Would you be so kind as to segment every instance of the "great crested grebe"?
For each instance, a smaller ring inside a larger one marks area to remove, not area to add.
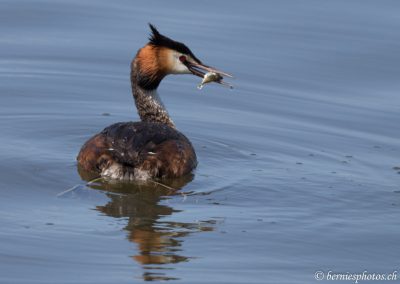
[[[165,107],[157,93],[157,88],[164,77],[170,74],[192,74],[203,78],[206,72],[213,72],[220,76],[218,83],[225,84],[222,80],[222,75],[231,76],[228,74],[203,64],[195,56],[187,46],[160,34],[154,26],[150,24],[151,33],[148,44],[139,50],[131,63],[131,83],[133,95],[141,122],[122,122],[111,125],[88,140],[82,147],[77,158],[79,167],[84,170],[112,179],[127,180],[144,180],[154,178],[172,178],[185,175],[193,171],[197,164],[196,154],[190,141],[181,133],[177,130]]]

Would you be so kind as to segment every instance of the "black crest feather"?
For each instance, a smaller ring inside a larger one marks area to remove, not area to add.
[[[198,62],[201,63],[201,61],[194,56],[194,55],[188,47],[184,44],[180,42],[175,41],[159,33],[155,26],[150,23],[149,22],[149,26],[151,30],[151,33],[149,37],[149,44],[154,45],[152,46],[164,47],[172,49],[177,51],[183,54],[185,54],[189,55]]]

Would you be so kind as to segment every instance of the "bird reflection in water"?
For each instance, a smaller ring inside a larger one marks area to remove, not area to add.
[[[168,199],[177,198],[182,194],[177,190],[172,190],[158,184],[149,182],[145,184],[113,182],[101,181],[102,182],[90,183],[91,188],[105,191],[110,200],[106,205],[96,207],[97,210],[109,216],[117,218],[128,218],[128,223],[125,228],[128,232],[128,239],[137,245],[138,249],[138,253],[132,257],[135,261],[139,263],[145,271],[142,276],[144,280],[150,281],[157,280],[172,280],[179,279],[167,275],[167,271],[173,269],[169,264],[189,261],[193,257],[182,255],[184,238],[190,234],[197,232],[208,231],[214,231],[215,220],[211,220],[192,223],[177,222],[162,220],[180,211],[165,203]],[[179,189],[183,187],[193,179],[192,175],[181,178],[162,182],[167,186],[172,188]],[[80,174],[83,179],[88,180],[94,178],[81,170]]]

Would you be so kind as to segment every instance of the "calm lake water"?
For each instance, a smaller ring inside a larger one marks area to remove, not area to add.
[[[0,283],[138,283],[148,280],[170,280],[174,283],[315,283],[315,271],[390,273],[399,269],[400,233],[400,126],[400,5],[399,1],[141,1],[20,1],[2,0],[0,4],[0,123]],[[95,183],[88,187],[78,173],[75,158],[82,144],[91,136],[114,122],[138,120],[130,90],[129,65],[137,50],[147,42],[148,22],[155,24],[162,33],[187,44],[202,61],[235,75],[233,91],[211,83],[198,91],[199,78],[192,76],[170,76],[160,85],[159,92],[177,126],[193,143],[198,155],[199,165],[193,177],[174,181],[172,186],[182,188],[177,194],[155,185]]]

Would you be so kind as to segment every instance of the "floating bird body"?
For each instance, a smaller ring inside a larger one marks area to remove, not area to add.
[[[150,24],[152,33],[147,44],[138,51],[131,64],[131,78],[132,92],[141,122],[124,122],[113,124],[91,138],[83,145],[77,158],[79,167],[84,170],[98,174],[103,177],[120,180],[144,180],[158,178],[175,178],[191,173],[197,165],[197,159],[193,146],[187,137],[176,129],[175,125],[168,113],[157,92],[157,88],[164,77],[170,74],[193,74],[203,78],[207,72],[213,72],[220,77],[218,83],[223,83],[222,76],[231,76],[226,73],[203,64],[195,56],[187,46],[160,34],[155,27]]]

